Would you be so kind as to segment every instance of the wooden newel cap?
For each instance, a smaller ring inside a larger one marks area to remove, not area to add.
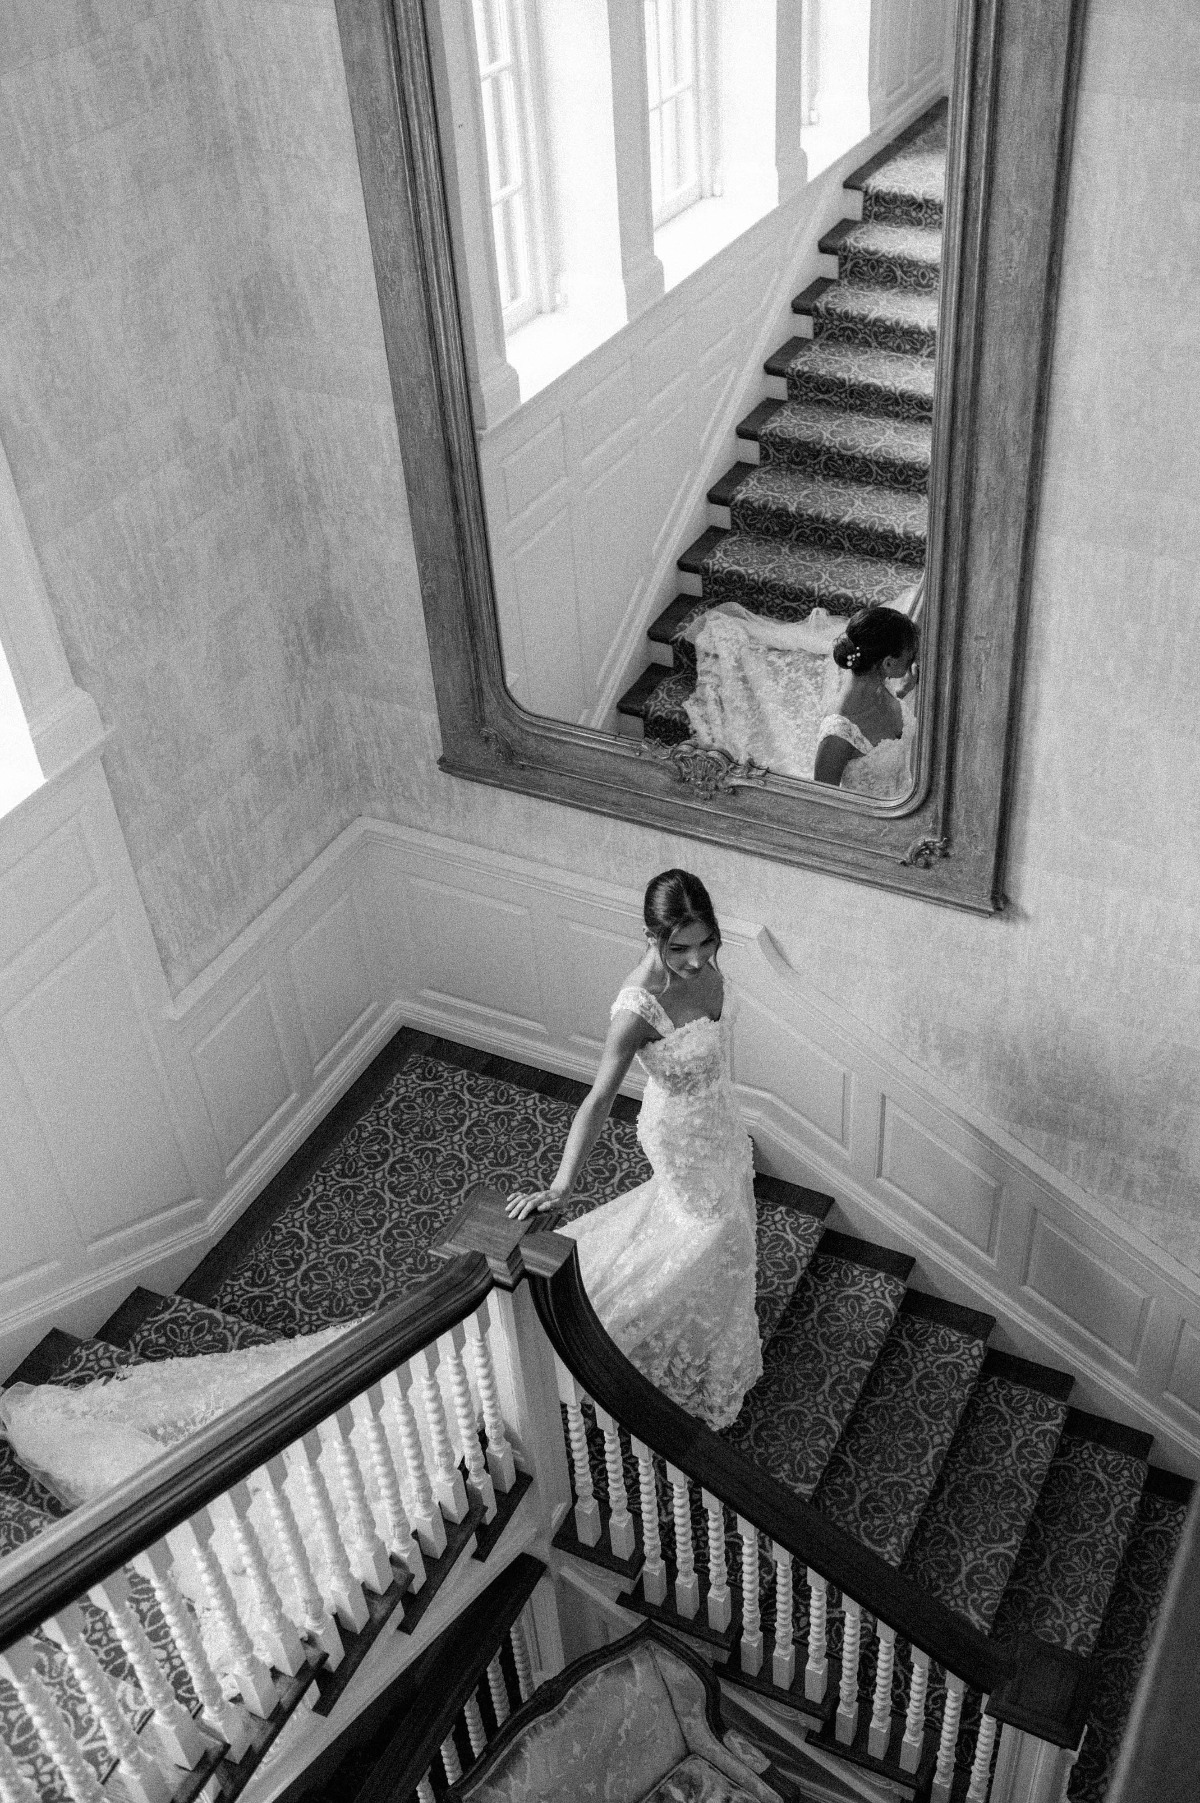
[[[568,1257],[572,1243],[544,1230],[551,1216],[531,1216],[517,1222],[506,1214],[507,1197],[489,1183],[472,1185],[449,1224],[432,1240],[429,1250],[437,1256],[447,1259],[473,1252],[484,1255],[497,1285],[512,1290],[527,1271],[533,1269],[530,1259],[536,1254],[537,1274],[541,1274],[550,1245],[564,1248]],[[560,1256],[554,1263],[554,1268],[563,1261]]]

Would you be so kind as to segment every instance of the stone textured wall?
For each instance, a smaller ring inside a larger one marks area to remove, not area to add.
[[[185,12],[132,5],[120,13],[17,0],[18,29],[4,40],[0,423],[75,670],[115,729],[109,771],[148,907],[173,983],[200,970],[352,815],[364,811],[631,885],[670,862],[696,867],[731,913],[764,922],[822,991],[1200,1273],[1200,909],[1196,881],[1200,740],[1191,688],[1200,645],[1194,439],[1200,412],[1200,236],[1190,175],[1200,134],[1200,20],[1189,0],[1091,0],[1058,328],[1005,915],[987,921],[446,778],[437,771],[438,732],[332,7],[210,0]]]

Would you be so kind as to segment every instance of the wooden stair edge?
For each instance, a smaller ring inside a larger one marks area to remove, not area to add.
[[[84,1338],[52,1326],[5,1379],[0,1387],[7,1388],[10,1384],[21,1383],[37,1385],[50,1382],[68,1355],[85,1343]]]
[[[843,179],[842,188],[851,191],[861,191],[869,177],[882,168],[935,121],[941,114],[948,113],[949,101],[947,96],[943,96],[927,108],[892,140]]]

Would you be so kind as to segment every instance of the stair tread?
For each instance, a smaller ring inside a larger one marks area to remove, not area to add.
[[[805,1499],[811,1497],[899,1309],[907,1278],[849,1257],[838,1249],[849,1237],[825,1233],[764,1355],[764,1373],[725,1438]]]
[[[784,457],[790,448],[799,445],[853,453],[863,457],[882,457],[912,465],[927,474],[931,463],[932,427],[928,421],[869,415],[801,399],[772,404],[772,411],[757,429],[758,442],[773,456]]]
[[[926,1505],[978,1377],[992,1323],[989,1317],[977,1317],[965,1326],[930,1317],[937,1312],[901,1306],[814,1495],[814,1503],[864,1545],[898,1566]],[[976,1323],[987,1323],[980,1334]]]
[[[1102,1803],[1107,1794],[1128,1715],[1182,1534],[1189,1504],[1186,1495],[1163,1495],[1154,1487],[1152,1471],[1139,1501],[1136,1520],[1106,1609],[1094,1653],[1095,1683],[1083,1748],[1069,1784],[1068,1797],[1079,1803]]]
[[[1147,1470],[1146,1460],[1070,1429],[1068,1422],[1050,1465],[996,1615],[992,1630],[999,1640],[1029,1632],[1050,1643],[1087,1656],[1092,1652],[1137,1514]]]
[[[755,1178],[757,1210],[756,1307],[761,1342],[768,1344],[817,1248],[823,1232],[823,1215],[794,1206],[791,1201],[772,1194]]]
[[[36,1503],[12,1494],[0,1492],[0,1559],[33,1538],[56,1519],[50,1511]]]
[[[909,1543],[902,1568],[913,1580],[986,1632],[991,1626],[1055,1451],[1067,1413],[1065,1401],[991,1370],[989,1353],[950,1446],[936,1486]],[[997,1463],[997,1447],[1005,1448],[1004,1461]]]
[[[671,644],[688,625],[695,616],[706,611],[707,604],[703,598],[689,595],[679,595],[659,614],[647,629],[647,638],[656,643]]]
[[[650,664],[639,675],[626,691],[621,695],[616,704],[617,712],[643,717],[647,703],[657,688],[671,673],[664,664]]]
[[[729,502],[732,528],[766,538],[775,536],[793,538],[815,533],[841,535],[829,548],[870,555],[877,540],[881,557],[900,562],[924,563],[928,518],[927,496],[906,489],[813,476],[779,463],[753,466],[736,484]]]
[[[843,189],[861,191],[873,177],[893,163],[897,157],[913,143],[924,139],[928,133],[941,127],[943,135],[948,124],[948,99],[943,96],[871,157],[845,177],[842,184]]]
[[[814,316],[821,319],[845,318],[916,327],[935,336],[938,321],[939,299],[937,291],[839,281],[813,300],[811,309]]]
[[[921,223],[940,222],[944,209],[947,139],[947,113],[931,111],[925,123],[918,121],[920,128],[902,144],[862,167],[846,180],[843,186],[857,188],[863,193],[864,218],[870,220],[884,218]]]
[[[883,261],[893,259],[934,275],[940,274],[943,246],[943,233],[941,227],[880,220],[863,220],[843,219],[820,239],[818,248],[823,253],[841,257],[851,255]]]
[[[0,1496],[21,1502],[44,1513],[50,1518],[59,1519],[68,1512],[65,1506],[39,1483],[18,1458],[9,1441],[0,1435]]]
[[[74,1387],[142,1362],[135,1354],[113,1345],[101,1338],[81,1338],[57,1329],[51,1329],[13,1373],[8,1382],[51,1383]]]
[[[821,335],[812,339],[793,339],[765,362],[767,373],[786,377],[790,395],[797,399],[803,394],[827,398],[861,409],[894,411],[903,417],[932,417],[935,365],[934,360],[880,347],[842,342]]]
[[[226,1351],[272,1343],[281,1337],[228,1313],[178,1295],[163,1296],[139,1286],[104,1325],[101,1333],[145,1361]]]
[[[721,534],[705,559],[702,571],[703,600],[714,605],[726,600],[736,600],[767,617],[789,620],[804,618],[816,605],[845,616],[870,603],[894,605],[910,590],[920,574],[908,562],[737,530]]]

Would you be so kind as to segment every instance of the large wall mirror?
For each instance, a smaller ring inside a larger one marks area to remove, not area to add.
[[[337,0],[448,771],[983,911],[1001,906],[1004,827],[1082,0]]]

